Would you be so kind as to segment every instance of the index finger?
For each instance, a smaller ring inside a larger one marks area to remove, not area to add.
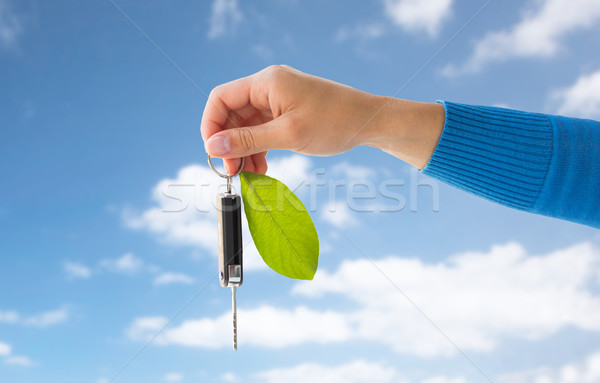
[[[241,109],[247,105],[251,105],[257,109],[269,109],[268,98],[265,93],[259,90],[261,84],[258,80],[256,74],[250,76],[238,79],[221,85],[213,89],[210,94],[203,115],[201,125],[201,130],[202,136],[205,141],[214,134],[223,130],[229,121],[233,126],[239,127],[230,117],[231,112]]]

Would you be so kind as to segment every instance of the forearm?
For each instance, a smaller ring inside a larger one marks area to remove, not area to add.
[[[374,104],[374,116],[363,134],[362,145],[376,147],[421,169],[426,165],[435,149],[444,128],[445,114],[443,105],[436,103],[423,103],[389,97],[376,96],[377,100]]]

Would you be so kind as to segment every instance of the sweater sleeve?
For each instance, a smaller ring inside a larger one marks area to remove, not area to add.
[[[501,108],[465,105],[443,101],[446,113],[445,125],[438,144],[423,173],[466,191],[495,202],[517,209],[567,220],[600,228],[600,123],[595,121],[525,112]]]

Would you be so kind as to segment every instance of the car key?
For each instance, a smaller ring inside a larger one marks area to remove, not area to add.
[[[241,209],[241,197],[231,191],[231,184],[233,176],[226,176],[215,170],[209,158],[209,163],[211,167],[216,173],[222,177],[227,178],[227,190],[217,196],[217,200],[219,261],[219,278],[221,287],[231,287],[232,291],[233,340],[233,349],[237,352],[237,297],[236,299],[237,288],[242,285],[243,279],[243,253],[242,232]],[[236,175],[240,173],[244,165],[243,158],[239,169]]]
[[[237,351],[237,315],[236,294],[237,288],[242,284],[243,278],[243,250],[241,229],[241,197],[238,195],[228,192],[220,194],[217,198],[219,245],[219,271],[220,283],[222,287],[232,287],[233,333],[233,348]]]

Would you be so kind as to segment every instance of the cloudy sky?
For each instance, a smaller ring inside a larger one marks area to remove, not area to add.
[[[266,268],[245,229],[245,281],[238,291],[239,352],[231,351],[231,294],[217,282],[215,197],[224,183],[209,170],[198,127],[207,95],[215,85],[255,72],[271,64],[285,64],[374,93],[425,101],[446,100],[600,119],[600,3],[596,0],[459,1],[443,0],[300,1],[294,0],[135,1],[131,0],[74,1],[0,0],[0,380],[4,382],[202,382],[453,383],[496,382],[590,383],[600,381],[600,232],[588,227],[511,210],[463,193],[426,177],[395,158],[368,147],[330,158],[312,158],[282,151],[269,153],[269,174],[286,182],[307,206],[320,235],[320,265],[314,281],[292,281]]]

